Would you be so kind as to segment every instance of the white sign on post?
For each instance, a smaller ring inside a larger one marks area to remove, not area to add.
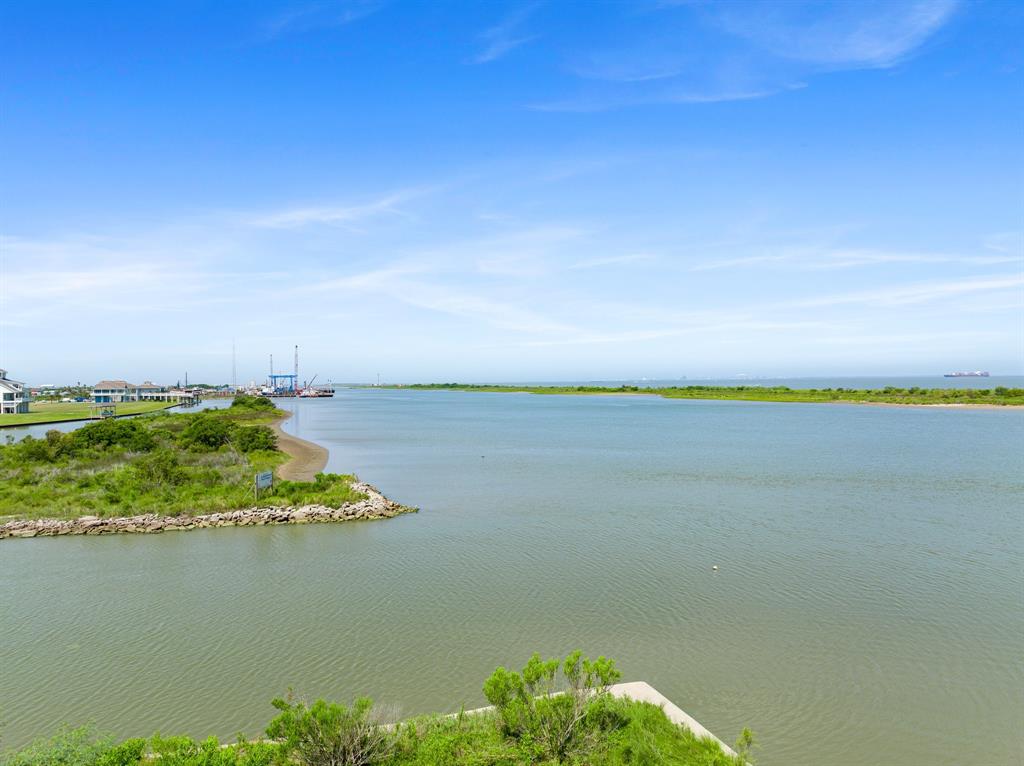
[[[263,471],[265,472],[260,472],[255,475],[255,497],[258,499],[259,490],[272,487],[273,481],[273,475],[272,471]]]

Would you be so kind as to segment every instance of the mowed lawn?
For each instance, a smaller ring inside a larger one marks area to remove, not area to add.
[[[9,426],[22,426],[50,422],[91,418],[97,414],[93,404],[86,402],[61,403],[53,402],[31,402],[29,413],[19,414],[0,414],[0,427]],[[176,402],[154,402],[134,402],[112,405],[117,415],[137,414],[156,411],[174,406]]]

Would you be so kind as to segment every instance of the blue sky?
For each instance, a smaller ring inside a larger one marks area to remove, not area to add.
[[[0,189],[0,365],[33,382],[116,378],[227,381],[235,339],[239,380],[264,377],[270,352],[284,363],[298,342],[305,372],[339,380],[546,380],[736,375],[930,374],[964,368],[1024,373],[1024,194],[1023,5],[1006,2],[751,3],[641,0],[634,3],[417,3],[327,0],[307,3],[4,3],[0,9],[0,142],[4,183]]]

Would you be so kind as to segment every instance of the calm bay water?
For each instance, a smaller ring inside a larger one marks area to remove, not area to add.
[[[616,657],[627,679],[645,679],[727,741],[746,724],[760,735],[762,764],[1009,764],[1022,762],[1024,705],[1024,412],[682,401],[643,397],[572,397],[340,389],[334,400],[284,401],[296,412],[286,428],[331,447],[330,470],[354,472],[422,512],[386,522],[8,542],[0,545],[0,716],[5,744],[16,745],[61,723],[93,720],[123,736],[153,732],[257,733],[273,712],[267,702],[288,687],[341,700],[364,692],[410,714],[482,704],[481,681],[499,663],[519,666],[534,650],[557,655],[576,647]]]

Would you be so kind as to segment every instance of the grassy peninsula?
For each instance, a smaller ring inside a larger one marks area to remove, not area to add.
[[[29,404],[29,413],[7,414],[0,416],[0,428],[14,426],[23,426],[46,423],[91,419],[95,416],[94,409],[97,405],[86,402],[62,402],[34,401]],[[117,403],[116,408],[118,416],[144,414],[167,409],[176,406],[176,402],[152,401]]]
[[[1024,388],[997,387],[992,389],[899,388],[865,389],[832,388],[820,389],[795,389],[783,386],[724,386],[694,385],[650,388],[627,385],[617,387],[603,386],[531,386],[437,383],[387,387],[420,390],[446,390],[476,392],[519,393],[558,395],[651,395],[677,399],[726,400],[761,402],[822,403],[836,402],[899,405],[929,405],[952,406],[961,405],[1024,406]]]
[[[214,737],[199,742],[183,736],[131,739],[118,743],[87,728],[66,729],[54,737],[0,757],[0,766],[50,766],[73,763],[77,766],[395,766],[617,766],[657,764],[667,766],[738,766],[751,761],[752,736],[745,729],[733,754],[712,738],[699,738],[686,727],[672,722],[659,706],[609,693],[609,685],[621,678],[614,661],[601,657],[591,661],[575,651],[562,661],[533,656],[520,674],[500,667],[485,681],[483,691],[493,708],[450,716],[427,716],[394,724],[364,697],[349,706],[318,700],[308,705],[290,694],[271,703],[278,713],[265,729],[266,739],[223,745]]]
[[[0,445],[0,519],[67,519],[88,515],[111,517],[152,513],[165,516],[190,515],[241,509],[253,506],[254,473],[280,468],[290,457],[278,448],[278,436],[270,426],[287,415],[266,398],[238,396],[229,408],[184,414],[161,413],[138,418],[97,420],[68,433],[50,430],[43,439],[28,437],[17,443]],[[297,506],[315,504],[336,508],[366,497],[352,488],[353,476],[319,473],[312,482],[276,480],[272,489],[261,492],[261,506]]]

